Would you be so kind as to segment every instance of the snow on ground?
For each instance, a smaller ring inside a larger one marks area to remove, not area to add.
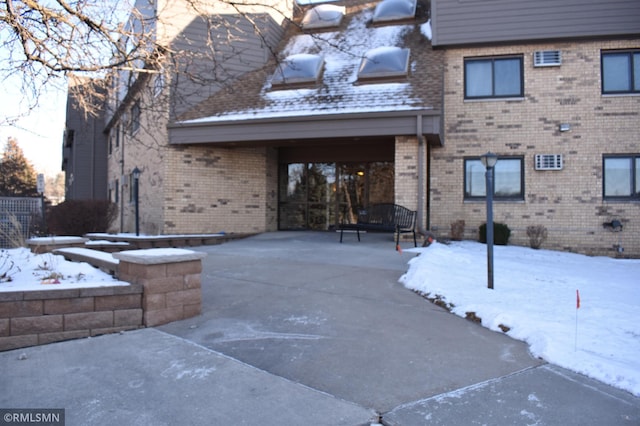
[[[62,256],[49,253],[35,254],[25,247],[16,249],[0,250],[0,292],[21,291],[36,291],[54,289],[64,289],[85,288],[122,285],[129,285],[129,283],[118,281],[112,276],[84,262],[72,262],[65,260]]]
[[[528,343],[532,355],[640,396],[640,322],[637,317],[640,306],[640,260],[616,259],[605,257],[591,257],[570,253],[511,246],[494,246],[494,290],[487,289],[487,245],[466,241],[447,245],[437,242],[426,248],[410,249],[421,254],[409,261],[409,271],[399,279],[405,286],[434,298],[438,297],[451,306],[452,312],[464,318],[471,311],[482,320],[482,326],[501,332],[501,325],[509,327],[508,335]]]

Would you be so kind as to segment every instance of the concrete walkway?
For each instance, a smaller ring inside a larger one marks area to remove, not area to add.
[[[531,358],[525,344],[450,314],[397,284],[414,253],[397,253],[390,235],[364,234],[361,243],[346,233],[343,245],[333,233],[280,232],[265,234],[216,246],[195,248],[208,254],[203,263],[203,315],[152,329],[1,353],[0,408],[66,408],[67,424],[212,425],[367,425],[378,420],[387,425],[531,424],[546,425],[628,425],[640,423],[640,401],[629,394]]]

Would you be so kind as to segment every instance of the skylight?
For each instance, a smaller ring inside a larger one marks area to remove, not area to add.
[[[407,76],[408,72],[409,57],[410,49],[395,47],[380,47],[368,51],[362,61],[359,68],[358,75],[358,79],[361,80]]]
[[[383,23],[393,21],[412,19],[415,16],[417,0],[384,0],[376,6],[373,18],[373,23]]]
[[[345,6],[340,6],[328,4],[322,4],[307,11],[302,21],[302,27],[305,29],[315,29],[335,27],[339,26],[343,17],[345,12]]]
[[[286,57],[277,67],[271,79],[272,85],[289,85],[313,83],[317,82],[321,72],[324,60],[321,56],[312,54],[296,54]]]

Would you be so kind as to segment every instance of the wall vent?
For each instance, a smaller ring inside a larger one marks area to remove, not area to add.
[[[562,154],[536,154],[535,157],[535,170],[563,170],[563,158]]]
[[[534,52],[534,67],[538,67],[561,66],[561,52],[558,50],[548,50],[546,51],[538,51]]]

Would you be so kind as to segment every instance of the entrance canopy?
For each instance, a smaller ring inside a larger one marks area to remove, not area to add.
[[[413,135],[424,136],[431,145],[438,146],[442,145],[440,111],[430,110],[420,110],[316,115],[310,116],[288,116],[248,119],[244,117],[233,118],[228,116],[203,118],[175,123],[169,127],[170,140],[172,144],[201,144],[250,145],[259,142],[275,142],[340,138],[389,136],[408,136]]]

